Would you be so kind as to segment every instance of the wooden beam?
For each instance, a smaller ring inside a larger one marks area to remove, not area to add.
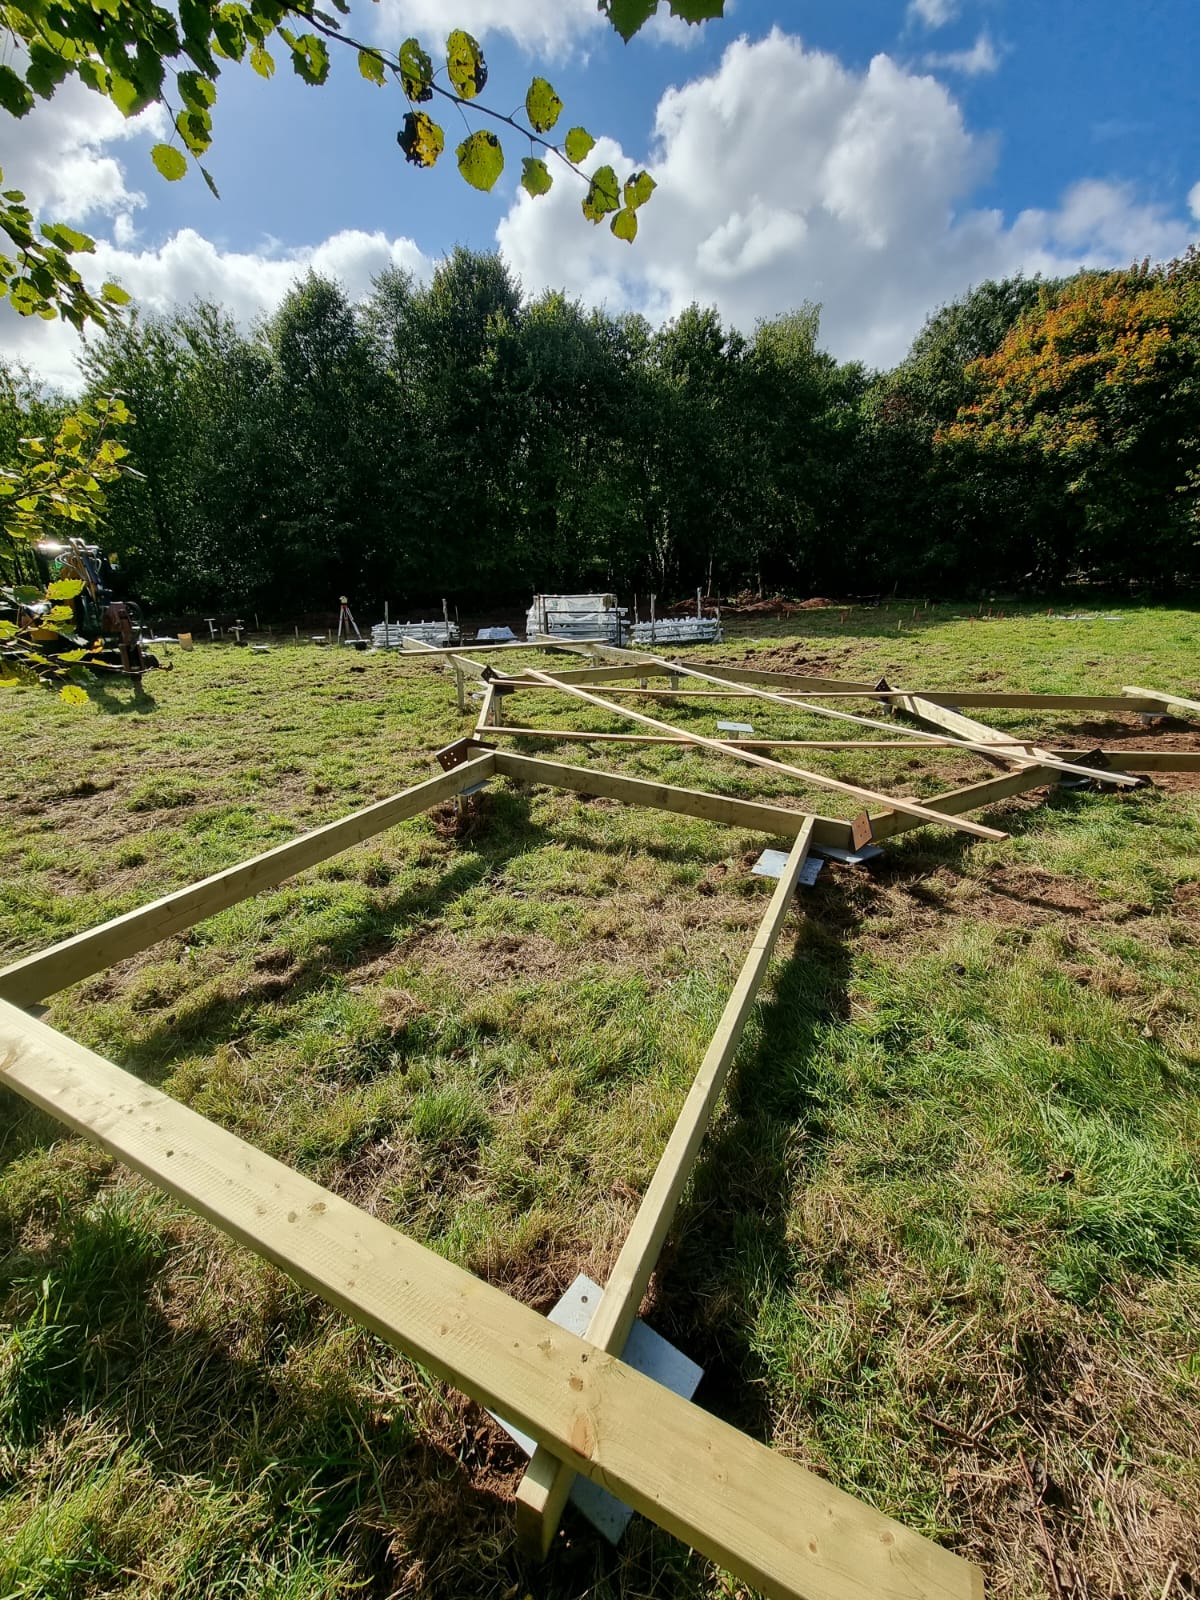
[[[1117,747],[1103,750],[1102,754],[1117,767],[1130,771],[1142,771],[1183,772],[1200,771],[1200,751],[1194,751],[1127,749]],[[1093,752],[1055,752],[1069,759],[1084,759]]]
[[[848,749],[865,750],[934,750],[959,748],[957,740],[906,740],[902,739],[850,740],[820,740],[727,738],[724,742],[737,747],[750,749],[799,748],[830,750]],[[489,738],[501,734],[508,737],[525,737],[549,740],[622,743],[637,745],[690,745],[692,741],[683,735],[625,734],[584,730],[561,730],[507,726],[499,728],[489,724],[487,731]]]
[[[31,1004],[199,922],[424,811],[492,774],[495,757],[488,751],[461,766],[290,841],[14,963],[0,971],[0,998],[20,1006]]]
[[[705,672],[732,682],[760,684],[783,693],[797,693],[819,698],[868,698],[884,700],[916,695],[945,707],[958,707],[1059,710],[1066,711],[1152,711],[1159,708],[1154,691],[1130,689],[1127,695],[1058,695],[1010,691],[898,689],[880,690],[870,683],[771,672],[761,669],[727,666],[721,663],[701,662]],[[1129,696],[1148,696],[1146,705],[1132,704]],[[1184,702],[1199,710],[1200,702]]]
[[[815,786],[850,795],[862,804],[877,803],[888,809],[906,812],[924,822],[946,821],[918,803],[890,797],[829,776],[775,761],[754,751],[746,750],[675,727],[611,701],[607,701],[576,686],[559,683],[558,687],[568,694],[662,732],[673,734],[683,733],[692,743],[767,769],[800,779]],[[995,840],[1006,836],[998,831],[954,817],[949,825],[974,836]],[[555,686],[555,680],[547,674],[533,674],[548,686]]]
[[[494,756],[496,774],[515,780],[560,788],[598,797],[761,832],[775,838],[794,838],[809,820],[806,813],[767,803],[719,795],[540,758],[497,750]],[[813,842],[853,850],[850,822],[818,815],[814,820]]]
[[[751,689],[750,693],[767,701],[792,706],[820,716],[871,727],[879,727],[877,720],[758,689]],[[1034,748],[1030,754],[1015,740],[988,729],[989,735],[1011,747],[1008,758],[1014,763],[1024,760],[1034,765],[1034,756],[1045,765],[1058,767],[1064,771],[1094,779],[1102,776],[1093,769],[1059,762],[1046,751]],[[962,748],[988,757],[988,742],[964,738],[959,741]],[[677,672],[688,677],[717,682],[711,675],[694,668],[678,665]],[[1124,785],[1136,785],[1136,780],[1115,772],[1108,781]],[[544,673],[532,676],[544,678]]]
[[[0,1082],[106,1150],[332,1305],[482,1404],[506,1416],[568,1462],[744,1582],[782,1600],[982,1600],[980,1570],[721,1422],[349,1203],[14,1007],[0,1001]]]
[[[797,835],[780,878],[739,975],[604,1290],[594,1310],[585,1335],[588,1342],[616,1356],[621,1355],[669,1231],[766,972],[812,842],[813,826],[811,818]],[[517,1538],[528,1554],[540,1559],[548,1552],[575,1477],[574,1470],[546,1448],[537,1449],[517,1491]]]
[[[972,784],[924,801],[929,808],[951,814],[987,807],[999,801],[1043,786],[1058,783],[1058,770],[1025,767],[982,782]],[[871,817],[873,838],[881,841],[912,829],[916,825],[908,816],[896,811]]]
[[[1200,702],[1155,690],[1132,687],[1123,687],[1122,694],[1134,698],[1140,697],[1144,704],[1126,704],[1125,708],[1151,713],[1171,709],[1184,710],[1194,714],[1200,714]]]

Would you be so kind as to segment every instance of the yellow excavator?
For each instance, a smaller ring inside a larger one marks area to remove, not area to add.
[[[103,674],[119,673],[140,682],[143,673],[162,664],[143,644],[144,623],[137,604],[114,599],[108,583],[117,559],[103,556],[98,546],[72,536],[63,540],[42,540],[31,547],[42,588],[61,582],[78,582],[82,587],[68,602],[51,598],[19,602],[18,610],[33,621],[32,639],[47,656],[86,646],[89,652],[84,664]],[[39,626],[39,618],[47,616],[54,605],[70,604],[73,612],[69,635],[61,626]]]

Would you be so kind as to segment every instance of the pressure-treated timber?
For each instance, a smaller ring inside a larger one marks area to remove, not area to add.
[[[729,738],[722,741],[736,747],[751,749],[796,748],[832,750],[846,749],[869,750],[931,750],[960,748],[957,740],[915,740],[893,739],[858,740],[808,740],[785,738],[772,739]],[[565,730],[489,725],[486,730],[488,736],[525,737],[554,741],[607,742],[640,745],[689,745],[692,741],[684,735],[626,734],[585,730]]]
[[[496,774],[520,781],[544,785],[620,802],[762,832],[774,838],[794,838],[808,821],[808,813],[767,803],[745,800],[545,759],[497,750],[494,756]],[[853,848],[850,823],[839,819],[815,816],[813,842],[849,850]]]
[[[1151,712],[1172,708],[1189,711],[1194,714],[1200,713],[1200,702],[1160,691],[1140,688],[1131,686],[1122,688],[1123,695],[1133,698],[1139,697],[1147,703],[1143,705],[1125,702],[1124,709],[1128,709]]]
[[[505,1415],[568,1462],[747,1583],[781,1600],[979,1600],[984,1590],[978,1569],[776,1454],[364,1212],[7,1003],[0,1002],[0,1082],[108,1151],[350,1317],[477,1400]]]
[[[812,819],[798,833],[773,895],[709,1045],[587,1329],[586,1340],[616,1356],[621,1355],[664,1244],[766,972],[812,842]],[[517,1491],[517,1527],[519,1543],[535,1558],[547,1554],[576,1474],[545,1447],[537,1449]]]
[[[747,692],[766,701],[793,706],[819,716],[871,727],[879,726],[876,720],[755,688]],[[1035,756],[1044,765],[1057,767],[1062,771],[1095,779],[1103,775],[1088,767],[1058,762],[1045,751],[1036,748],[1032,753],[1025,752],[1017,741],[1008,739],[1003,735],[995,735],[998,739],[1013,747],[1007,758],[1015,763],[1024,760],[1033,764]],[[720,682],[703,671],[679,664],[675,669],[682,675],[711,682]],[[962,748],[987,756],[989,741],[981,741],[965,738],[960,741]],[[1111,773],[1108,780],[1121,785],[1134,785],[1137,781],[1123,774]],[[540,678],[545,678],[546,674],[534,674]],[[989,736],[995,731],[988,729]]]
[[[778,689],[777,698],[794,704],[801,695],[819,701],[871,699],[895,704],[917,695],[933,705],[953,708],[968,705],[976,708],[1093,711],[1131,711],[1155,709],[1148,700],[1144,705],[1122,696],[1053,696],[1049,695],[898,690],[864,687],[830,689],[822,686],[821,680],[809,680],[806,689]],[[656,697],[760,698],[752,686],[731,684],[706,690],[635,687],[609,684],[608,692],[620,695],[644,694]],[[553,674],[567,681],[609,682],[605,675],[618,669],[612,668],[582,674],[577,670]],[[510,684],[514,689],[539,687],[535,683],[514,677]],[[657,676],[667,676],[667,662],[657,664]],[[628,676],[650,675],[646,671],[621,670]],[[687,676],[689,670],[681,666],[673,670]],[[718,675],[705,672],[702,676],[714,678]],[[758,674],[760,680],[770,675]]]
[[[941,818],[915,802],[900,800],[818,773],[772,760],[753,751],[741,749],[676,727],[599,697],[574,685],[559,683],[558,687],[568,694],[665,733],[674,734],[684,733],[692,743],[783,774],[801,779],[816,786],[851,795],[863,804],[874,803],[883,805],[886,809],[903,811],[923,822],[948,821],[950,826],[978,837],[996,840],[1006,837],[1000,831],[956,818]],[[534,674],[548,686],[555,686],[555,680],[547,674]]]
[[[1053,769],[1024,767],[926,800],[925,804],[933,809],[950,814],[987,807],[1001,800],[1058,782],[1060,773]],[[912,829],[915,825],[909,816],[897,811],[871,816],[873,838],[881,841]]]
[[[1181,772],[1200,771],[1200,751],[1195,751],[1128,749],[1117,746],[1100,752],[1108,760],[1120,767],[1130,771],[1152,772],[1157,771],[1169,772],[1176,771]],[[1068,759],[1085,758],[1095,752],[1067,752],[1057,751],[1056,754],[1064,756]]]
[[[21,1006],[34,1003],[266,889],[456,795],[493,773],[493,755],[487,751],[461,766],[283,844],[264,853],[18,961],[0,971],[0,998]]]

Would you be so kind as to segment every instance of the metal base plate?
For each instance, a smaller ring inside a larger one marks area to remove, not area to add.
[[[782,875],[788,860],[788,852],[767,849],[751,869],[752,873],[778,880]],[[815,884],[824,864],[822,860],[810,854],[806,859],[801,870],[798,881],[800,885],[811,887]]]
[[[684,1398],[692,1399],[704,1370],[640,1321],[635,1322],[621,1357],[625,1363]],[[594,1527],[614,1545],[618,1543],[634,1511],[587,1478],[576,1476],[570,1499]],[[550,1313],[548,1320],[583,1338],[603,1290],[585,1275],[580,1273]],[[498,1415],[490,1413],[530,1458],[535,1450],[535,1440]]]

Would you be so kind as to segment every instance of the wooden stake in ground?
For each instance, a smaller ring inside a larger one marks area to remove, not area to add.
[[[847,794],[864,804],[876,804],[890,810],[901,811],[926,823],[940,823],[987,840],[1001,840],[1007,837],[1003,832],[959,818],[948,818],[914,802],[894,798],[829,776],[775,761],[750,751],[676,727],[603,698],[570,684],[565,684],[544,673],[527,673],[545,686],[560,690],[613,713],[671,735],[682,734],[692,743],[767,769],[785,774],[816,786]]]
[[[774,893],[715,1032],[584,1337],[590,1343],[617,1356],[622,1353],[661,1251],[777,942],[813,839],[813,822],[810,817],[797,835]],[[538,1558],[547,1554],[576,1474],[547,1449],[538,1448],[517,1491],[517,1536],[526,1552]]]

